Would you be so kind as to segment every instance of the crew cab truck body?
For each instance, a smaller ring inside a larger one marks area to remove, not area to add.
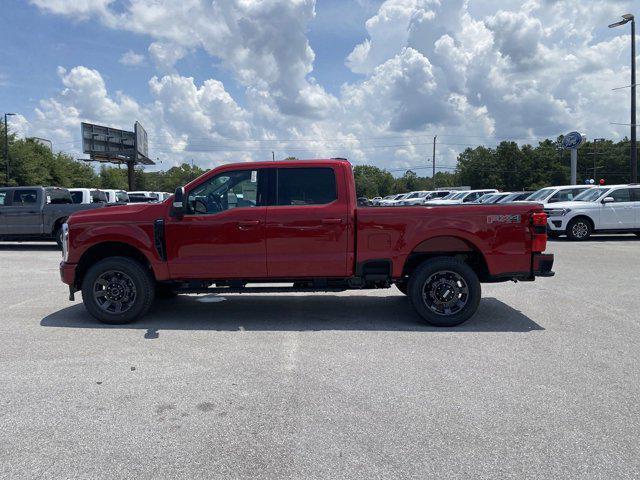
[[[394,284],[409,297],[420,317],[437,326],[454,326],[466,320],[476,311],[480,298],[480,283],[513,280],[532,280],[537,276],[552,276],[553,255],[543,254],[546,246],[546,217],[538,204],[483,205],[440,207],[357,207],[352,165],[342,160],[312,160],[233,164],[216,168],[178,190],[166,202],[111,207],[102,211],[75,213],[65,226],[61,276],[72,294],[81,289],[86,309],[99,320],[109,323],[128,323],[145,313],[156,294],[306,291],[333,291],[351,289],[386,288]],[[251,287],[257,282],[267,287]]]
[[[8,187],[0,188],[0,240],[55,240],[60,246],[62,239],[62,225],[72,213],[82,210],[97,208],[105,204],[74,204],[68,189],[56,187],[26,186],[24,187]]]

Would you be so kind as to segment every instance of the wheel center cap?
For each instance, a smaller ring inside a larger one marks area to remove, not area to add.
[[[436,299],[441,302],[446,303],[450,302],[457,296],[458,292],[457,286],[451,283],[445,281],[441,281],[436,284],[433,292]]]
[[[124,295],[125,291],[123,286],[120,284],[116,283],[112,283],[108,285],[107,290],[108,294],[113,298],[111,299],[117,300],[121,299]]]

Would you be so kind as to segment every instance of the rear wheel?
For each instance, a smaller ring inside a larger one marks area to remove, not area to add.
[[[154,300],[155,288],[154,281],[148,269],[133,259],[124,257],[111,257],[99,261],[88,270],[83,278],[82,289],[83,303],[90,314],[103,323],[112,324],[126,324],[139,318],[146,313]]]
[[[580,241],[585,240],[589,238],[592,232],[592,228],[590,222],[584,218],[580,217],[571,220],[567,226],[566,233],[567,237],[571,240],[576,241]]]
[[[414,308],[426,322],[438,327],[450,327],[458,325],[470,318],[477,310],[481,295],[481,288],[479,280],[475,272],[462,261],[447,257],[437,257],[424,262],[413,272],[408,285],[408,295]]]

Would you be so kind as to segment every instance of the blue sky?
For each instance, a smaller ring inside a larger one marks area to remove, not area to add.
[[[19,134],[52,138],[55,147],[79,156],[79,122],[88,121],[126,127],[140,119],[149,130],[151,150],[168,165],[191,159],[208,167],[225,161],[261,159],[275,149],[278,156],[295,155],[301,157],[348,156],[355,163],[371,163],[398,171],[430,162],[429,138],[437,133],[441,139],[437,154],[443,169],[453,167],[457,154],[467,146],[495,144],[500,138],[532,143],[577,128],[591,137],[622,138],[627,131],[611,122],[628,122],[628,91],[611,91],[615,87],[628,84],[629,28],[610,30],[605,26],[633,7],[632,1],[516,0],[375,0],[218,0],[130,0],[6,0],[0,20],[0,40],[3,46],[0,67],[0,103],[5,111],[19,112],[11,127]]]

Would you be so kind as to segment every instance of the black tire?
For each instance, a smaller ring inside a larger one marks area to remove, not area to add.
[[[62,248],[62,241],[63,243],[62,234],[63,236],[62,226],[60,225],[55,230],[53,235],[58,247]]]
[[[408,282],[404,281],[398,281],[400,282],[396,282],[395,285],[399,291],[405,295],[408,295]]]
[[[116,325],[129,323],[141,317],[148,311],[155,297],[155,282],[150,272],[136,260],[125,257],[109,257],[98,262],[88,269],[82,281],[82,296],[85,307],[90,314],[103,323]],[[121,307],[118,312],[118,303]]]
[[[477,275],[468,265],[461,261],[450,257],[436,257],[422,263],[411,275],[408,286],[408,295],[415,310],[429,324],[440,327],[451,327],[459,325],[469,319],[477,310],[481,296],[481,286]]]
[[[567,238],[573,241],[583,241],[587,239],[591,236],[592,231],[592,227],[590,222],[586,218],[582,217],[578,217],[573,219],[569,222],[567,226],[566,233]]]

